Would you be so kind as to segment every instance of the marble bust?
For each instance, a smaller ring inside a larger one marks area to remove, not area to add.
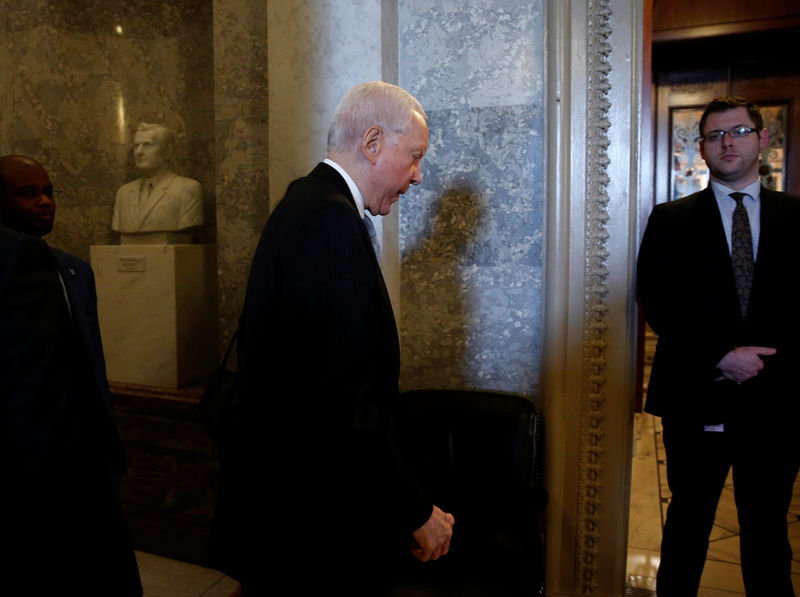
[[[112,230],[122,233],[123,242],[137,242],[129,239],[144,236],[157,237],[156,233],[181,233],[202,225],[204,217],[201,186],[198,181],[175,174],[170,169],[168,163],[174,151],[174,132],[162,124],[139,123],[133,139],[133,156],[141,177],[120,187],[116,194],[112,219]],[[182,240],[191,239],[191,234],[182,234]]]

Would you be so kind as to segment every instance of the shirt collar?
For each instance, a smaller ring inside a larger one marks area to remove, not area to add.
[[[322,161],[335,169],[345,180],[352,195],[360,216],[363,219],[365,212],[364,202],[361,193],[356,184],[346,171],[337,163],[329,158],[326,158]]]
[[[758,177],[757,179],[739,191],[746,194],[758,203],[760,197],[761,182]],[[730,193],[736,192],[734,190],[719,182],[711,180],[711,186],[715,196],[719,200],[725,198],[729,198]]]

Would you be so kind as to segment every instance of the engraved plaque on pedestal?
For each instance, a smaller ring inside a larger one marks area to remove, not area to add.
[[[96,245],[91,247],[91,263],[95,273],[98,299],[98,313],[109,381],[167,388],[177,388],[207,380],[214,374],[217,364],[216,339],[216,245]]]

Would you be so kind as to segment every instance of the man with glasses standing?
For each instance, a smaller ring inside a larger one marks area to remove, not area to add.
[[[757,105],[741,97],[720,97],[708,104],[700,121],[700,149],[711,173],[709,187],[686,198],[656,206],[648,221],[638,258],[638,294],[645,317],[658,336],[645,411],[662,418],[669,488],[672,494],[663,533],[657,591],[660,597],[697,595],[719,498],[731,468],[739,521],[742,570],[747,596],[793,597],[791,574],[792,554],[787,535],[787,517],[800,457],[794,426],[800,413],[800,396],[795,371],[800,363],[800,318],[798,314],[800,246],[796,227],[800,224],[800,198],[770,190],[760,185],[758,154],[768,147],[768,133]]]

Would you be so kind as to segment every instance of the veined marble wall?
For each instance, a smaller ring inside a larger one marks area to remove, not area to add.
[[[417,0],[399,3],[399,83],[421,101],[429,117],[430,147],[423,164],[423,183],[399,202],[402,299],[402,381],[404,388],[475,388],[538,395],[542,341],[542,304],[544,180],[543,118],[544,40],[542,0],[463,0],[455,2]]]
[[[0,2],[0,77],[0,154],[17,153],[28,155],[44,163],[59,194],[55,227],[47,242],[88,260],[90,245],[118,242],[109,227],[116,188],[138,177],[130,152],[133,131],[139,121],[160,121],[173,127],[178,135],[174,168],[177,173],[199,180],[203,187],[208,223],[199,236],[202,242],[214,242],[214,133],[212,3],[207,0],[174,0],[164,3],[141,0],[37,0],[22,2],[4,0]]]
[[[216,127],[218,293],[218,309],[222,352],[236,329],[244,298],[252,256],[269,213],[268,78],[267,56],[268,18],[266,0],[214,0],[214,92]]]

